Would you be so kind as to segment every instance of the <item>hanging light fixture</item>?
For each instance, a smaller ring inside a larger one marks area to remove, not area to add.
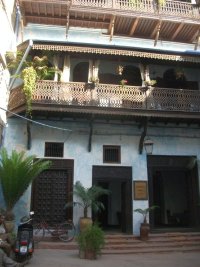
[[[151,153],[152,155],[154,142],[150,139],[148,138],[146,139],[145,139],[143,143],[143,147],[145,148],[146,154],[150,155]]]
[[[118,65],[117,68],[116,72],[117,72],[118,75],[122,75],[124,67],[122,65]]]

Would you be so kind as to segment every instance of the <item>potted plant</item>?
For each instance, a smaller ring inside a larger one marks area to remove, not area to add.
[[[155,205],[154,205],[153,206],[143,209],[139,208],[134,210],[136,212],[140,213],[143,217],[143,222],[141,223],[140,230],[140,239],[144,241],[148,240],[150,229],[149,223],[147,221],[147,215],[148,215],[150,211],[154,210],[154,209],[159,207]]]
[[[76,239],[78,243],[79,247],[79,254],[80,258],[91,259],[97,259],[97,255],[99,254],[105,243],[105,240],[104,233],[100,227],[96,224],[88,226],[81,232],[80,232]]]
[[[89,216],[88,218],[88,212],[91,207],[92,211],[96,212],[100,211],[104,209],[104,206],[102,202],[98,200],[100,196],[111,193],[110,192],[110,191],[99,186],[94,185],[88,188],[85,188],[79,180],[75,183],[72,194],[76,197],[77,197],[78,201],[71,202],[66,204],[65,207],[66,208],[73,205],[73,206],[78,205],[82,207],[83,209],[83,217],[80,218],[80,231],[82,231],[88,224],[92,225],[92,220]]]
[[[90,77],[88,85],[89,88],[87,89],[95,89],[96,84],[100,83],[99,82],[99,78],[97,77],[91,76],[93,77]]]
[[[122,88],[129,82],[125,79],[121,79],[123,80],[120,80],[120,84],[122,87]]]
[[[44,170],[49,169],[51,162],[42,160],[41,159],[35,160],[37,158],[34,156],[26,156],[25,151],[19,152],[13,150],[10,156],[8,155],[7,151],[4,147],[0,152],[0,184],[2,188],[2,192],[4,199],[6,208],[5,211],[5,220],[7,231],[9,226],[7,222],[11,221],[14,228],[14,216],[13,209],[15,205],[20,198],[22,196],[33,180],[36,177]]]
[[[148,87],[154,86],[157,82],[156,80],[147,80],[145,81],[144,82],[145,86]]]

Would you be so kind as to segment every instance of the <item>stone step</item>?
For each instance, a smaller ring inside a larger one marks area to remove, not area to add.
[[[194,246],[191,246],[187,247],[180,247],[182,248],[176,247],[172,247],[154,248],[151,247],[143,249],[141,248],[135,249],[137,248],[132,249],[128,249],[120,250],[113,249],[107,250],[109,249],[103,249],[101,253],[104,254],[136,254],[153,253],[160,253],[177,252],[200,252],[200,246],[196,247],[198,246],[192,247]]]
[[[106,240],[104,249],[102,250],[102,254],[123,254],[146,253],[156,253],[161,252],[159,253],[170,252],[183,252],[200,251],[200,232],[194,233],[195,232],[189,233],[182,233],[176,232],[178,233],[174,233],[150,234],[149,240],[145,241],[141,241],[139,238],[132,235],[114,234],[110,235],[106,235]],[[41,249],[45,249],[49,248],[53,249],[78,250],[78,246],[75,240],[66,243],[50,239],[36,244],[35,248]]]

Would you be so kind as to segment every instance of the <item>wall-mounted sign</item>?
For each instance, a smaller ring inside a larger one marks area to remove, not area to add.
[[[133,187],[134,186],[133,190],[134,194],[134,200],[148,200],[148,194],[147,185],[147,181],[134,181]]]

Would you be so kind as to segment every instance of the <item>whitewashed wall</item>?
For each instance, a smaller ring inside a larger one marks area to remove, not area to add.
[[[87,151],[89,132],[89,125],[86,123],[71,122],[59,123],[49,121],[48,124],[59,127],[72,130],[71,131],[58,130],[40,126],[35,124],[31,125],[32,137],[32,147],[27,154],[34,154],[38,157],[44,157],[44,142],[64,142],[64,159],[74,159],[74,182],[79,180],[87,187],[91,186],[92,182],[92,165],[111,165],[109,164],[103,164],[103,145],[121,145],[121,164],[116,164],[116,166],[128,166],[132,167],[132,174],[133,180],[147,180],[147,165],[145,152],[141,155],[138,154],[138,147],[141,131],[136,125],[129,126],[125,124],[117,125],[113,123],[107,124],[94,123],[94,134],[92,138],[92,152]],[[153,155],[193,155],[200,159],[200,133],[197,127],[190,128],[178,126],[175,128],[168,126],[155,126],[149,129],[148,134],[154,142],[154,148]],[[11,152],[11,149],[26,150],[26,125],[24,121],[20,119],[9,119],[6,131],[5,145]],[[20,200],[17,209],[18,218],[24,214],[24,206],[29,210],[30,202],[30,188],[25,197]],[[140,214],[133,212],[133,231],[136,236],[139,232],[139,227],[142,217]],[[133,210],[137,208],[143,208],[148,207],[148,201],[135,201],[133,203]],[[74,211],[74,219],[76,222],[80,215],[78,210]]]

